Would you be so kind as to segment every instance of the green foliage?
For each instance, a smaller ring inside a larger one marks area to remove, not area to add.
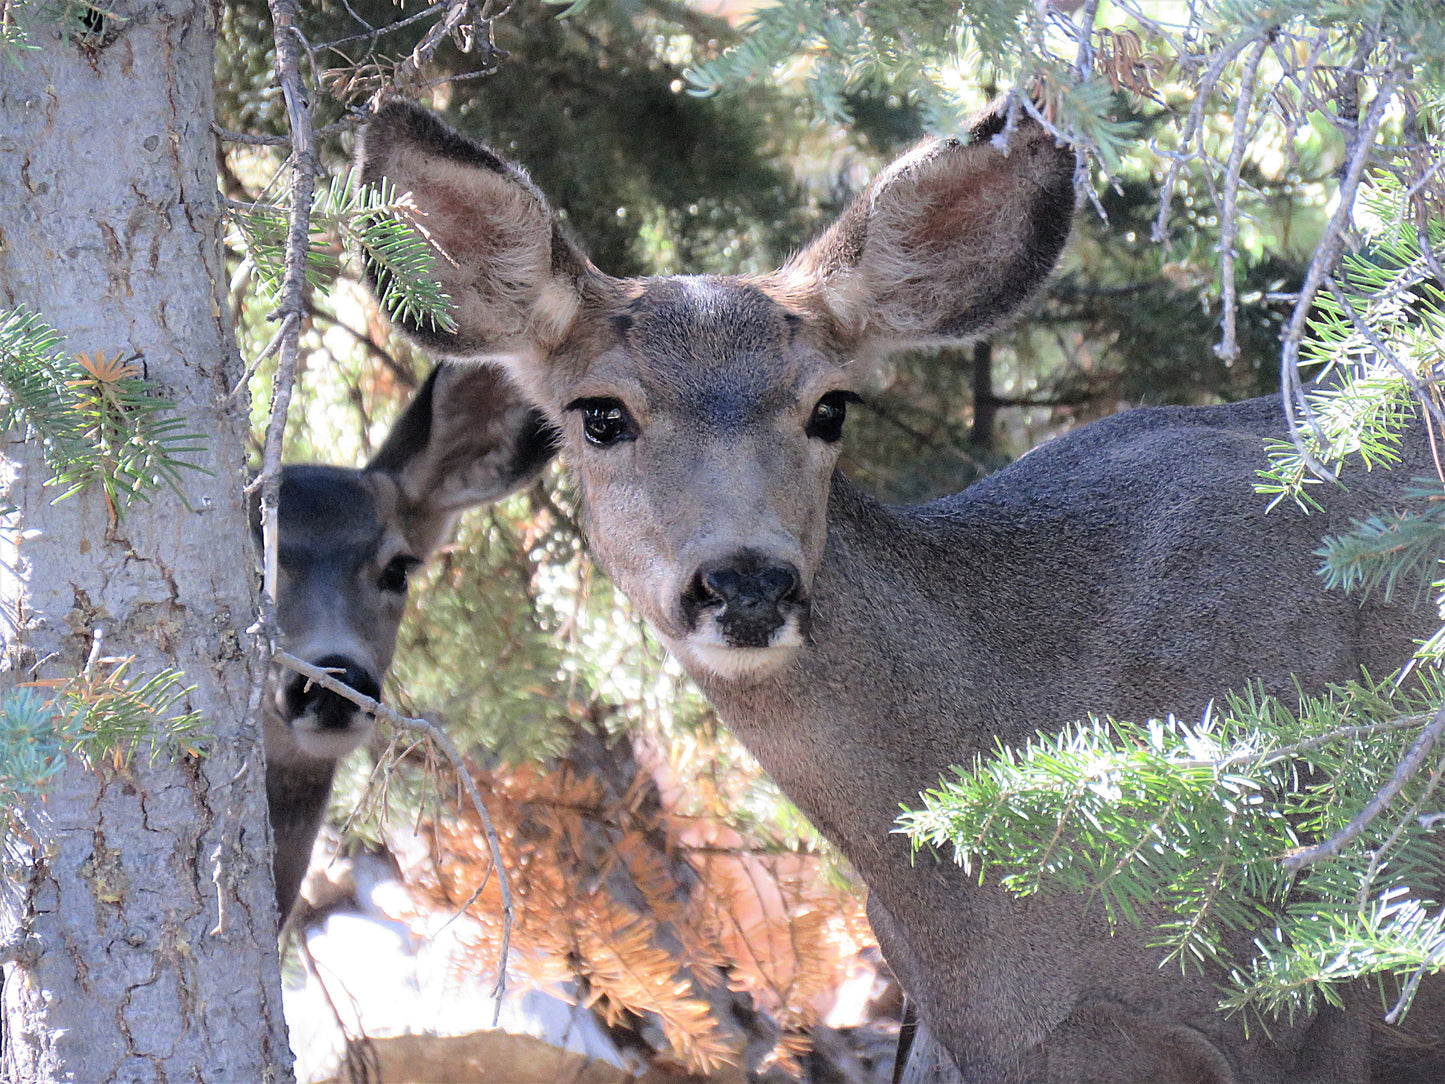
[[[336,221],[345,248],[362,251],[380,283],[380,300],[384,311],[395,321],[415,325],[426,324],[438,331],[453,331],[456,326],[450,312],[452,301],[437,283],[432,273],[438,252],[407,217],[415,211],[409,200],[398,198],[389,181],[376,188],[358,186],[349,178],[339,181],[335,179],[318,200],[313,220],[319,215]]]
[[[58,731],[56,714],[38,689],[31,687],[21,687],[8,691],[0,701],[0,808],[10,810],[41,790],[65,765]]]
[[[1112,117],[1112,89],[1105,81],[1079,82],[1071,77],[1072,56],[1042,6],[1023,0],[1000,0],[984,4],[881,2],[843,5],[825,0],[783,0],[755,11],[743,28],[743,39],[716,58],[696,65],[686,73],[695,93],[707,95],[762,80],[770,81],[801,67],[805,89],[817,113],[833,124],[848,124],[853,117],[849,97],[864,92],[890,91],[907,98],[920,114],[926,129],[935,132],[959,132],[980,101],[972,80],[962,73],[980,70],[983,85],[1023,85],[1036,80],[1046,87],[1058,122],[1083,134],[1109,168],[1115,168],[1137,134],[1135,122]]]
[[[1343,372],[1335,383],[1321,383],[1304,396],[1310,409],[1298,443],[1277,439],[1265,442],[1270,466],[1260,471],[1256,489],[1278,500],[1287,496],[1304,507],[1318,507],[1305,488],[1326,483],[1313,469],[1315,462],[1332,471],[1354,456],[1371,468],[1388,467],[1398,462],[1399,430],[1416,416],[1417,400],[1405,378],[1382,361]]]
[[[87,671],[70,679],[37,682],[9,690],[0,699],[0,806],[7,835],[14,826],[13,818],[75,758],[93,769],[124,769],[138,753],[152,763],[161,756],[200,755],[211,739],[207,723],[199,713],[185,708],[185,701],[193,686],[183,686],[184,675],[168,668],[150,676],[127,678],[127,661],[122,661],[100,676]]]
[[[37,24],[52,28],[66,39],[83,48],[99,45],[113,28],[128,21],[130,17],[118,13],[110,6],[83,0],[5,0],[0,5],[0,58],[18,62],[17,52],[38,48],[30,42],[30,29]]]
[[[1229,1012],[1250,1006],[1266,1017],[1289,1017],[1295,1010],[1314,1011],[1319,997],[1333,1004],[1342,1004],[1338,989],[1356,978],[1387,976],[1407,979],[1400,987],[1397,1006],[1407,1010],[1414,991],[1408,978],[1445,968],[1445,911],[1424,902],[1404,885],[1387,889],[1361,907],[1337,910],[1300,908],[1303,919],[1287,930],[1276,927],[1255,935],[1259,953],[1243,968],[1232,973],[1233,989],[1226,991],[1220,1005]]]
[[[386,312],[395,319],[450,331],[456,326],[450,314],[451,300],[432,277],[437,251],[409,219],[415,208],[407,198],[398,197],[388,182],[377,188],[360,185],[354,171],[332,179],[315,194],[310,219],[311,241],[307,254],[307,282],[313,289],[328,290],[334,283],[343,263],[339,253],[362,252],[382,283],[381,301]],[[285,274],[285,251],[289,226],[287,214],[282,207],[257,203],[234,209],[233,219],[249,259],[259,290],[268,305],[279,301]]]
[[[1402,579],[1415,582],[1421,595],[1439,570],[1441,560],[1445,558],[1445,487],[1439,479],[1422,479],[1403,496],[1412,503],[1412,508],[1387,510],[1356,523],[1350,532],[1327,536],[1317,555],[1323,558],[1321,572],[1328,587],[1365,594],[1378,592],[1387,600],[1392,598]]]
[[[0,9],[0,61],[18,62],[17,53],[26,50],[38,48],[31,43],[25,28],[17,21],[13,3],[5,3]]]
[[[525,499],[516,499],[468,517],[451,546],[416,577],[417,620],[405,623],[391,680],[404,703],[424,704],[445,714],[457,731],[510,763],[541,759],[566,747],[569,714],[588,696],[585,686],[567,671],[567,653],[557,639],[563,619],[546,604],[537,576],[548,565],[561,571],[578,558],[577,538],[561,525],[539,530],[549,519]]]
[[[55,475],[64,471],[72,464],[84,459],[89,445],[79,430],[69,381],[74,366],[58,352],[63,337],[35,314],[21,308],[0,311],[0,381],[6,394],[0,404],[0,427],[22,429],[28,441],[39,441],[48,467]]]
[[[1441,679],[1432,670],[1409,692],[1390,680],[1353,682],[1320,697],[1301,698],[1297,709],[1259,693],[1233,697],[1199,723],[1090,721],[983,759],[923,796],[923,807],[899,819],[917,846],[946,847],[965,868],[1022,896],[1059,886],[1098,897],[1111,921],[1149,925],[1170,959],[1224,965],[1235,986],[1225,1003],[1274,1015],[1313,1010],[1316,997],[1336,999],[1336,985],[1368,973],[1407,976],[1422,965],[1445,968],[1438,910],[1428,888],[1445,869],[1438,844],[1417,816],[1435,788],[1430,778],[1414,779],[1390,814],[1376,821],[1337,859],[1291,875],[1279,861],[1308,838],[1334,835],[1380,789],[1442,697]]]
[[[127,660],[115,665],[103,678],[85,678],[59,687],[52,706],[61,714],[60,732],[67,737],[71,750],[93,766],[108,760],[120,767],[142,752],[152,764],[159,756],[199,755],[210,740],[206,721],[198,712],[185,709],[184,703],[193,686],[182,685],[185,675],[170,668],[148,676],[126,677]]]
[[[184,458],[204,451],[204,438],[188,429],[183,418],[176,416],[174,402],[156,396],[154,383],[139,377],[134,366],[118,357],[107,361],[102,351],[92,357],[78,356],[76,377],[68,382],[72,395],[71,405],[76,427],[88,445],[86,453],[66,464],[53,480],[62,490],[59,500],[94,484],[101,486],[114,517],[123,518],[126,503],[165,485],[186,503],[181,486],[181,470],[205,470]]]
[[[0,310],[0,383],[6,396],[0,404],[0,425],[23,428],[30,439],[39,440],[51,477],[47,483],[62,489],[57,501],[95,484],[103,490],[113,517],[122,518],[127,503],[166,485],[181,497],[181,470],[202,470],[186,458],[202,450],[202,437],[189,431],[172,403],[156,394],[156,384],[139,377],[134,366],[118,357],[107,360],[103,351],[69,361],[58,352],[62,337],[34,314],[22,309]]]
[[[1445,359],[1445,294],[1434,274],[1435,260],[1430,250],[1445,240],[1445,217],[1437,214],[1420,222],[1420,208],[1397,177],[1383,173],[1362,199],[1366,227],[1365,244],[1342,259],[1338,283],[1318,298],[1310,320],[1311,336],[1302,350],[1303,359],[1322,368],[1318,386],[1306,396],[1309,407],[1298,446],[1281,444],[1271,449],[1271,466],[1262,476],[1261,491],[1303,500],[1303,486],[1319,482],[1308,472],[1311,458],[1333,471],[1353,455],[1370,467],[1395,463],[1399,430],[1417,417],[1424,382],[1432,379]]]

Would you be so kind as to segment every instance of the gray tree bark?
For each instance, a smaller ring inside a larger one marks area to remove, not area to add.
[[[248,706],[255,666],[246,647],[253,609],[253,565],[241,491],[245,400],[230,395],[243,374],[221,292],[220,214],[211,131],[215,10],[209,0],[112,0],[100,5],[18,5],[36,49],[0,59],[0,307],[30,307],[65,335],[67,351],[134,354],[207,447],[196,460],[211,473],[185,472],[187,503],[163,489],[111,527],[103,495],[91,491],[53,505],[40,452],[8,435],[0,446],[0,506],[13,506],[0,531],[1,684],[75,676],[100,641],[101,656],[134,656],[131,674],[180,669],[215,737],[200,756],[87,767],[74,763],[20,815],[28,830],[5,840],[9,867],[0,906],[3,989],[0,1075],[11,1081],[277,1081],[291,1078],[281,1005],[259,729]],[[68,34],[36,15],[66,6],[86,20]]]

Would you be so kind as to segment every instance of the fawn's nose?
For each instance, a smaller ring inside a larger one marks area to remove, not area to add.
[[[764,647],[769,645],[773,634],[786,623],[788,611],[797,605],[801,598],[801,579],[797,568],[789,562],[771,561],[759,555],[743,553],[702,565],[693,576],[685,603],[695,616],[711,609],[726,642],[734,647]]]
[[[345,731],[351,727],[360,709],[355,703],[337,693],[318,685],[301,675],[293,675],[285,687],[285,701],[288,717],[293,720],[309,715],[313,716],[317,730]],[[332,672],[335,678],[365,696],[378,700],[381,692],[378,679],[368,669],[345,656],[329,655],[314,661],[313,665]]]

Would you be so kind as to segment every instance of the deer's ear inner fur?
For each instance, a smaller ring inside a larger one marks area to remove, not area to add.
[[[996,127],[985,121],[974,128],[974,141],[930,140],[888,167],[828,231],[790,262],[782,277],[813,292],[841,339],[862,352],[882,352],[907,346],[963,342],[984,334],[1012,315],[1049,275],[1066,241],[1073,214],[1073,157],[1036,124],[1026,121],[1013,133],[1006,154],[990,141]]]
[[[360,141],[359,160],[363,184],[389,181],[397,195],[409,198],[409,219],[436,249],[435,278],[453,300],[456,329],[450,332],[423,322],[403,324],[408,334],[422,344],[454,357],[503,358],[543,354],[563,340],[581,304],[581,281],[592,268],[560,229],[550,208],[524,171],[450,129],[428,111],[400,100],[383,107],[368,125]],[[365,259],[370,286],[379,292],[385,284],[386,270]]]

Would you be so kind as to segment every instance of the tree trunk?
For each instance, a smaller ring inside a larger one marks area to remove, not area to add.
[[[0,506],[12,506],[0,532],[0,628],[4,684],[75,677],[92,657],[132,656],[131,675],[178,669],[213,737],[196,756],[83,766],[75,757],[43,795],[30,800],[6,846],[8,885],[0,904],[4,967],[0,1074],[10,1081],[277,1081],[291,1078],[281,1005],[259,729],[247,704],[256,667],[246,650],[253,609],[250,543],[242,495],[245,398],[230,395],[243,373],[221,295],[220,215],[211,132],[215,9],[208,0],[121,0],[100,5],[17,5],[36,49],[0,57],[0,306],[30,308],[65,335],[68,352],[134,355],[206,447],[192,459],[210,473],[183,472],[186,501],[163,489],[111,524],[103,494],[93,490],[54,504],[39,450],[9,436],[0,449]],[[41,21],[44,8],[71,25]]]
[[[990,340],[981,340],[973,346],[973,405],[974,413],[970,442],[973,447],[988,452],[995,451],[995,432],[999,401],[994,392],[992,344]]]

